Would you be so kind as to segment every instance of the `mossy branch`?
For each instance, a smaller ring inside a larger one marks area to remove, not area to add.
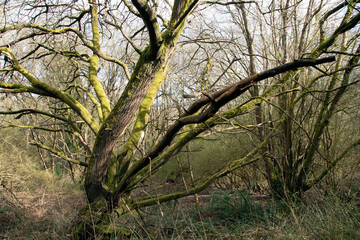
[[[117,64],[121,67],[122,67],[127,78],[128,79],[132,78],[131,77],[128,67],[126,64],[118,59],[107,55],[98,50],[94,49],[92,49],[94,53],[103,59],[113,63]]]
[[[90,100],[95,106],[96,107],[100,122],[103,122],[104,118],[100,103],[98,102],[92,93],[88,90],[80,86],[74,86],[77,88],[85,92],[89,98]]]
[[[132,2],[135,7],[138,11],[148,31],[150,40],[150,49],[152,57],[155,58],[157,54],[160,47],[160,45],[162,41],[162,36],[161,31],[159,25],[157,21],[156,15],[148,4],[148,1],[144,0],[132,0]]]
[[[99,60],[97,55],[93,55],[90,59],[89,63],[89,82],[90,84],[93,88],[100,103],[101,108],[101,112],[99,108],[98,110],[99,116],[101,120],[106,118],[110,113],[111,112],[110,101],[105,92],[104,89],[97,76],[98,64]]]
[[[38,147],[48,151],[56,156],[65,160],[71,163],[79,165],[86,167],[89,165],[85,162],[73,159],[66,156],[62,153],[53,149],[52,148],[37,142],[31,142],[30,144]]]
[[[101,109],[101,114],[99,111],[99,116],[103,119],[107,117],[110,113],[111,109],[110,105],[110,101],[106,94],[102,85],[99,80],[97,75],[99,62],[99,58],[98,54],[102,55],[100,49],[100,39],[98,13],[98,9],[96,1],[92,1],[90,6],[91,10],[91,20],[92,40],[93,46],[92,50],[94,55],[89,59],[89,77],[88,77],[90,85],[92,86],[100,103]]]
[[[325,22],[330,16],[334,14],[338,11],[340,10],[347,5],[348,5],[348,1],[344,1],[335,7],[331,9],[323,15],[323,17],[319,20],[320,36],[320,43],[324,42],[325,38],[325,32],[323,28],[323,26]]]
[[[0,52],[3,54],[8,54],[13,64],[13,68],[25,77],[30,83],[34,89],[41,95],[47,96],[51,96],[60,100],[66,104],[80,116],[90,127],[96,134],[100,128],[99,124],[86,108],[70,95],[54,87],[47,83],[42,82],[29,72],[21,65],[12,52],[10,48],[4,47],[0,47]],[[3,83],[4,87],[6,85]],[[45,94],[40,94],[41,92]]]
[[[350,20],[346,21],[349,16],[347,15],[344,16],[344,20],[340,26],[336,29],[335,30],[331,36],[325,40],[321,41],[317,48],[314,50],[312,52],[309,56],[311,58],[315,58],[317,57],[325,51],[337,40],[340,35],[355,27],[359,22],[360,20],[360,13],[358,13],[358,14],[351,18]]]
[[[134,14],[135,16],[140,17],[141,17],[140,13],[135,10],[127,0],[123,0],[123,2],[130,12]]]
[[[195,7],[198,4],[199,0],[194,0],[190,1],[186,1],[186,3],[184,3],[181,1],[175,1],[174,4],[173,14],[170,21],[170,26],[172,31],[176,31],[180,26],[183,26],[184,22],[184,21],[191,12]]]
[[[4,92],[5,94],[7,90],[8,91],[12,93],[26,93],[24,92],[30,93],[34,93],[42,96],[46,96],[55,97],[55,96],[51,94],[46,91],[33,87],[23,85],[19,84],[15,84],[3,82],[0,82],[0,88],[4,88]]]

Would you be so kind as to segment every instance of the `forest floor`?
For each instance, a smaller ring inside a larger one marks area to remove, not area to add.
[[[302,202],[292,203],[285,201],[274,200],[266,194],[255,193],[250,195],[247,191],[231,191],[212,189],[196,196],[190,196],[167,203],[142,209],[134,215],[130,215],[125,219],[114,219],[114,225],[124,225],[130,229],[132,233],[131,239],[360,239],[360,206],[358,193],[354,193],[351,198],[333,194],[327,196],[320,190],[313,190],[307,194]],[[46,181],[37,181],[37,191],[30,192],[30,188],[15,192],[2,186],[1,192],[0,219],[0,239],[71,239],[68,231],[72,220],[76,215],[79,209],[86,204],[83,191],[79,185],[73,184],[69,180],[55,180],[50,184]],[[111,239],[122,239],[119,235]]]

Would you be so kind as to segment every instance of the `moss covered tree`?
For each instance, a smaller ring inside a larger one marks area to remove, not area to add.
[[[298,74],[301,68],[333,63],[335,53],[325,56],[328,49],[336,44],[338,38],[357,26],[360,19],[360,13],[351,14],[332,31],[314,44],[311,53],[288,63],[282,62],[272,68],[256,73],[253,59],[249,77],[206,90],[203,81],[196,100],[186,106],[175,120],[158,128],[158,136],[146,139],[152,144],[139,154],[135,154],[143,140],[144,133],[149,126],[149,116],[159,91],[169,72],[182,63],[170,63],[174,55],[181,53],[181,47],[193,43],[201,46],[202,40],[191,29],[201,30],[202,26],[191,25],[190,20],[200,21],[196,14],[209,12],[211,14],[220,7],[229,12],[233,11],[231,6],[240,7],[245,17],[244,5],[253,4],[259,8],[254,1],[214,1],[176,0],[172,2],[139,0],[125,1],[50,1],[7,1],[1,5],[4,15],[2,19],[0,52],[3,57],[1,70],[0,92],[6,94],[22,94],[33,99],[28,108],[11,109],[0,113],[21,118],[26,115],[36,115],[56,120],[59,127],[53,128],[45,126],[11,124],[7,126],[17,126],[48,132],[64,132],[77,140],[71,143],[81,155],[70,155],[69,148],[49,146],[37,140],[31,143],[72,164],[84,167],[84,183],[89,205],[81,210],[78,221],[74,226],[74,237],[87,238],[119,232],[127,234],[126,230],[111,224],[109,214],[116,212],[120,214],[142,207],[176,199],[202,191],[216,179],[259,159],[260,150],[265,147],[284,118],[274,124],[273,130],[262,136],[260,144],[244,157],[232,162],[191,188],[186,190],[164,195],[132,196],[133,191],[164,165],[189,142],[202,133],[258,106]],[[261,94],[257,92],[250,100],[227,107],[228,103],[232,102],[259,82],[279,75],[278,82]],[[33,103],[49,98],[56,101],[56,108],[47,105],[40,107]],[[204,55],[205,69],[210,68],[212,60]],[[226,48],[227,40],[209,42],[213,44],[225,43],[218,48]],[[247,38],[249,53],[252,57],[251,39]],[[190,34],[184,36],[183,31],[188,23]],[[58,66],[57,71],[49,71],[52,65]],[[357,62],[357,52],[354,57],[350,64]],[[204,72],[197,76],[204,79]],[[64,146],[64,142],[53,142]],[[244,33],[250,34],[245,26]],[[56,73],[57,77],[52,80],[52,76]]]

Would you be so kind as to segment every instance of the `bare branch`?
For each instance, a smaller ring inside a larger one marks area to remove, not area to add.
[[[11,124],[3,125],[1,126],[4,127],[14,127],[18,128],[33,129],[46,131],[51,132],[62,132],[73,133],[73,131],[66,129],[55,129],[42,127],[36,126],[29,126],[21,125],[10,123]]]
[[[83,61],[85,62],[89,62],[89,58],[91,58],[86,54],[79,54],[78,52],[72,51],[67,51],[57,50],[49,47],[43,44],[39,43],[37,43],[39,46],[44,48],[55,54],[58,54],[67,57],[73,57],[78,58]]]
[[[70,158],[64,155],[64,154],[49,147],[37,142],[31,142],[30,144],[46,150],[58,157],[59,157],[71,163],[79,165],[86,167],[88,166],[88,163],[81,161]]]
[[[128,2],[127,0],[123,0],[122,2],[123,2],[130,12],[134,14],[135,16],[140,17],[141,17],[140,13],[135,10]]]
[[[138,54],[141,54],[142,51],[139,49],[131,39],[129,36],[127,36],[122,27],[112,22],[105,20],[105,22],[112,26],[121,31],[121,32],[125,38],[130,44]]]
[[[4,111],[0,111],[0,116],[1,114],[6,115],[15,115],[20,114],[14,118],[16,119],[20,119],[23,115],[32,114],[39,114],[53,118],[70,124],[72,123],[66,118],[48,113],[46,112],[34,109],[21,109],[21,110],[5,112]]]
[[[232,1],[226,2],[218,1],[214,1],[208,0],[210,1],[203,1],[199,4],[212,4],[210,5],[214,4],[226,6],[229,5],[237,5],[241,4],[256,3],[256,1]]]
[[[26,28],[38,29],[45,33],[56,34],[62,34],[70,32],[74,33],[80,38],[84,45],[90,49],[97,55],[105,60],[115,63],[119,65],[123,68],[128,79],[130,79],[130,74],[127,65],[123,62],[116,58],[107,55],[103,53],[87,40],[83,34],[78,30],[74,28],[70,27],[67,27],[59,29],[51,29],[35,24],[24,24],[20,25],[17,25],[4,28],[0,30],[0,33],[4,33],[8,31],[21,29]],[[41,35],[44,33],[38,33],[35,35]],[[30,35],[26,38],[28,38],[32,35]]]

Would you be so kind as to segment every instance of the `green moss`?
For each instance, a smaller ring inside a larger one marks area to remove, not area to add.
[[[97,97],[99,100],[101,108],[101,112],[99,108],[98,110],[99,118],[101,119],[105,119],[109,114],[111,110],[110,107],[110,102],[106,94],[102,85],[97,77],[97,71],[99,60],[99,59],[97,55],[93,55],[90,59],[89,64],[90,62],[89,69],[89,81],[92,87],[93,87]]]
[[[164,70],[160,70],[156,77],[155,78],[148,92],[141,105],[140,106],[138,115],[136,120],[134,126],[133,130],[125,147],[125,149],[129,150],[134,151],[136,146],[139,142],[141,139],[141,137],[146,126],[148,122],[149,115],[151,107],[153,106],[153,102],[155,98],[157,93],[161,86],[165,78]]]

